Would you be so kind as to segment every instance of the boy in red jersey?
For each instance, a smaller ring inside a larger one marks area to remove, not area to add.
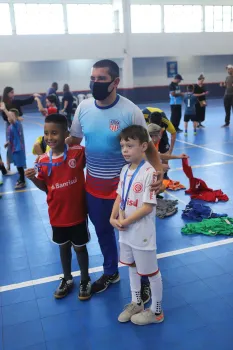
[[[65,297],[71,290],[73,286],[73,278],[71,274],[72,245],[76,253],[81,273],[81,279],[79,291],[79,300],[88,300],[91,296],[91,284],[88,269],[88,254],[86,246],[90,239],[87,223],[87,216],[85,196],[85,180],[83,170],[85,166],[85,161],[84,148],[81,146],[68,147],[65,143],[65,139],[68,135],[67,120],[65,116],[60,114],[53,114],[46,117],[44,129],[44,136],[46,144],[50,147],[50,151],[39,158],[39,162],[36,164],[38,169],[38,176],[35,169],[28,169],[25,174],[39,189],[47,193],[48,210],[53,233],[53,242],[59,245],[60,251],[60,256],[64,275],[60,284],[54,294],[54,297],[58,299]]]
[[[57,113],[58,111],[56,104],[57,100],[56,96],[54,95],[48,95],[46,98],[46,108],[44,108],[39,97],[35,97],[35,101],[37,102],[38,109],[44,117],[46,117],[51,114]]]
[[[49,115],[58,113],[58,110],[56,105],[57,101],[57,97],[56,96],[52,94],[53,95],[48,95],[46,98],[46,108],[44,108],[39,97],[35,97],[35,101],[37,102],[38,109],[44,117],[47,117]],[[43,136],[39,136],[36,140],[33,146],[32,153],[35,155],[41,155],[46,152],[49,151],[49,147],[46,144]]]

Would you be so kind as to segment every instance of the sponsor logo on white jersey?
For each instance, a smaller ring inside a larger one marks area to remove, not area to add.
[[[127,205],[129,206],[133,206],[137,207],[138,205],[138,199],[134,200],[136,201],[129,199],[127,201]]]
[[[143,190],[143,184],[139,182],[136,182],[133,186],[133,191],[136,193],[141,193]]]

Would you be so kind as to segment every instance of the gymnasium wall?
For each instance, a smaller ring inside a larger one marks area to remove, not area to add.
[[[145,58],[135,58],[133,67],[134,79],[134,90],[130,92],[127,96],[139,103],[154,101],[164,101],[168,100],[168,86],[170,83],[171,79],[167,78],[166,63],[168,61],[178,61],[178,72],[182,75],[184,80],[181,84],[185,85],[195,83],[200,73],[204,73],[206,80],[206,87],[210,92],[210,98],[218,98],[223,96],[224,90],[219,86],[219,82],[224,81],[226,76],[226,72],[225,68],[227,64],[233,63],[233,55],[218,55],[214,56],[190,56]]]
[[[73,91],[88,90],[91,70],[92,65],[95,63],[95,60],[87,60],[76,60],[54,61],[24,62],[0,63],[0,95],[4,85],[14,86],[16,94],[26,94],[36,92],[45,92],[51,85],[52,81],[57,81],[61,90],[64,83],[68,83]],[[115,58],[114,60],[121,66],[121,60]]]
[[[184,77],[184,84],[194,83],[202,71],[206,76],[206,82],[213,98],[223,96],[223,90],[219,86],[219,82],[226,78],[225,66],[229,63],[233,64],[233,57],[232,46],[233,32],[168,33],[163,31],[163,16],[161,16],[161,33],[154,34],[132,33],[130,26],[129,4],[190,5],[232,5],[232,0],[191,0],[161,0],[56,0],[56,3],[62,3],[65,15],[66,4],[75,3],[97,4],[102,3],[111,4],[121,12],[124,20],[124,31],[117,32],[117,27],[113,27],[116,32],[107,34],[73,34],[51,35],[16,35],[14,18],[13,3],[22,2],[22,0],[8,0],[11,9],[12,35],[0,35],[0,47],[2,48],[0,58],[0,95],[4,86],[9,85],[14,87],[17,94],[22,96],[36,92],[45,92],[54,80],[58,82],[60,91],[64,83],[69,83],[72,91],[79,92],[88,90],[90,71],[91,67],[97,59],[108,58],[116,60],[120,67],[122,74],[123,60],[128,63],[130,74],[133,60],[133,84],[131,73],[129,78],[125,75],[125,83],[119,86],[119,91],[137,103],[148,101],[168,101],[168,86],[171,79],[167,78],[166,61],[177,61],[179,71]],[[37,0],[24,0],[25,3],[37,3]],[[40,3],[53,3],[53,1],[40,0]],[[203,24],[205,17],[205,11],[203,11]]]
[[[208,87],[211,92],[211,97],[220,97],[223,93],[223,89],[219,88],[219,82],[225,79],[226,74],[225,67],[228,63],[233,63],[233,55],[220,55],[216,56],[182,56],[178,57],[174,56],[165,57],[137,58],[133,58],[134,89],[126,89],[119,91],[137,103],[144,102],[166,100],[168,99],[168,85],[171,79],[167,78],[166,65],[166,61],[178,61],[178,69],[184,79],[183,84],[194,83],[200,73],[204,73],[206,77],[206,84],[211,83]],[[64,83],[69,83],[72,91],[87,91],[89,84],[90,70],[95,60],[68,60],[66,61],[17,62],[5,63],[0,63],[0,92],[3,90],[4,86],[9,85],[14,87],[17,95],[26,95],[35,92],[45,92],[54,80],[59,83],[59,89],[60,91]],[[122,66],[122,59],[114,59],[121,68]]]
[[[76,35],[25,35],[0,36],[0,47],[5,49],[1,51],[0,62],[6,62],[15,61],[19,62],[38,61],[81,59],[97,59],[102,57],[111,58],[117,57],[124,58],[125,43],[124,34],[118,33],[113,34],[90,34],[86,35],[82,34]],[[197,54],[202,55],[217,55],[220,53],[224,55],[232,54],[232,48],[230,44],[233,40],[233,33],[179,33],[139,34],[134,34],[130,33],[129,38],[129,52],[131,56],[136,58],[143,57],[164,57],[172,54],[176,56],[180,55],[184,56]]]
[[[136,58],[133,60],[134,66],[134,87],[162,85],[168,85],[171,79],[167,77],[166,63],[169,61],[178,61],[178,71],[183,76],[185,84],[197,82],[196,81],[200,73],[204,73],[206,77],[206,82],[219,82],[225,79],[226,72],[225,68],[227,64],[233,64],[233,55],[218,55],[214,56],[184,56],[176,57],[176,56],[149,58]]]

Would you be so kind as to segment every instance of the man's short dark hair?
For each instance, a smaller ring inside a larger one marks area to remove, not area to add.
[[[93,68],[107,68],[109,74],[113,80],[119,77],[120,74],[119,67],[116,62],[115,62],[111,60],[105,59],[106,60],[101,60],[97,62],[93,65]]]
[[[122,140],[128,141],[129,139],[138,140],[139,140],[141,144],[145,142],[149,142],[149,137],[148,132],[144,127],[137,125],[131,125],[122,130],[119,136],[119,139]]]
[[[149,119],[150,123],[156,124],[160,126],[161,126],[163,114],[159,112],[153,112],[149,115]]]
[[[45,123],[53,123],[58,125],[65,131],[66,131],[68,130],[68,126],[67,119],[64,115],[57,113],[49,115],[45,118]]]
[[[57,97],[53,94],[49,95],[45,98],[51,103],[52,103],[56,104],[57,102]]]

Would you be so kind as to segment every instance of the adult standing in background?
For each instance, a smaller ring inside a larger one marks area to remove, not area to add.
[[[46,94],[46,96],[53,95],[55,95],[57,99],[56,107],[57,107],[59,113],[60,107],[60,102],[59,98],[57,94],[58,87],[58,83],[57,82],[53,82],[51,86],[48,90]]]
[[[228,75],[226,78],[225,82],[220,83],[221,88],[222,87],[225,87],[224,103],[225,113],[226,113],[225,118],[225,124],[221,127],[228,127],[230,123],[231,108],[233,111],[233,65],[229,65],[226,67],[228,74]]]
[[[120,278],[118,270],[118,257],[115,233],[113,228],[110,223],[110,218],[113,206],[116,196],[116,191],[119,181],[119,177],[122,167],[126,164],[121,152],[119,137],[121,130],[130,125],[143,125],[146,129],[146,123],[143,115],[139,108],[128,99],[117,94],[117,88],[120,82],[118,65],[114,62],[110,60],[102,60],[95,63],[92,68],[90,86],[94,98],[86,99],[79,105],[74,117],[71,129],[71,136],[67,138],[67,143],[72,144],[81,143],[83,137],[85,137],[85,144],[87,164],[87,171],[86,184],[88,211],[90,219],[94,225],[104,259],[104,274],[92,284],[92,293],[100,293],[107,289],[110,284],[118,282]],[[162,171],[162,166],[158,154],[151,140],[148,149],[146,153],[148,160],[156,170]],[[152,184],[153,190],[158,191],[161,186],[162,181],[161,176],[156,183]],[[142,296],[142,300],[148,300],[148,296]]]
[[[15,98],[15,95],[14,88],[10,87],[5,87],[3,91],[2,102],[4,102],[7,110],[14,109],[18,109],[19,113],[20,118],[23,114],[22,109],[23,106],[32,104],[34,102],[34,98],[37,97],[41,97],[40,95],[36,93],[31,96],[31,97],[24,99],[19,99]],[[8,175],[10,175],[10,164],[14,162],[13,161],[12,154],[9,146],[8,145],[7,154],[7,165]],[[4,120],[6,123],[6,141],[7,139],[7,134],[8,126],[10,125],[8,121],[7,115],[2,111],[2,116]]]
[[[62,107],[61,113],[66,113],[66,117],[68,122],[68,126],[70,129],[72,122],[71,120],[72,112],[73,103],[74,99],[72,93],[71,94],[69,86],[68,84],[64,84],[63,89]]]
[[[171,122],[174,126],[177,132],[179,133],[183,131],[179,127],[180,122],[182,114],[182,106],[183,98],[182,98],[184,94],[182,93],[179,85],[180,83],[183,79],[181,75],[177,74],[174,78],[169,86],[169,91],[171,111],[171,119],[170,117]]]
[[[196,115],[198,124],[197,128],[198,127],[204,128],[205,126],[201,123],[203,123],[205,119],[206,105],[207,105],[206,100],[206,94],[208,94],[204,86],[205,77],[202,73],[198,78],[198,80],[197,84],[194,85],[194,94],[201,94],[205,93],[205,95],[198,97],[198,100],[196,104]]]

